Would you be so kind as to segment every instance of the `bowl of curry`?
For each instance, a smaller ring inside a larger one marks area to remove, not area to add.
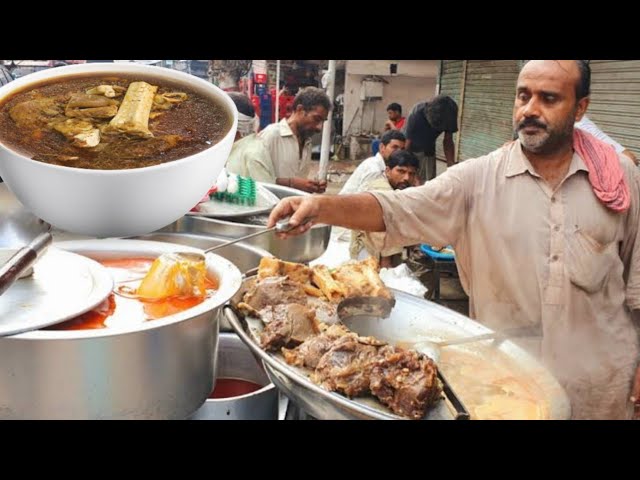
[[[20,78],[0,88],[0,175],[17,198],[37,216],[63,230],[97,237],[130,236],[147,233],[168,225],[188,212],[211,187],[227,159],[235,137],[238,110],[227,94],[211,83],[191,75],[166,68],[135,64],[82,64],[45,70]]]

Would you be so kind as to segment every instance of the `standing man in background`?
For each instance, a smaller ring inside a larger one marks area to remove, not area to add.
[[[404,132],[407,138],[406,149],[414,153],[419,160],[420,164],[418,175],[421,182],[435,178],[436,174],[436,140],[444,131],[443,148],[448,168],[455,164],[455,148],[452,134],[458,131],[457,119],[458,113],[458,107],[456,103],[451,97],[440,95],[428,101],[416,104],[412,109],[406,121]]]

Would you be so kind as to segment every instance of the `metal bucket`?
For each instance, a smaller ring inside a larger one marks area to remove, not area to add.
[[[247,380],[262,386],[259,390],[243,395],[225,398],[207,399],[204,403],[189,419],[196,420],[278,420],[278,391],[267,375],[262,365],[237,335],[229,333],[221,333],[218,338],[219,341],[216,378],[227,378]]]

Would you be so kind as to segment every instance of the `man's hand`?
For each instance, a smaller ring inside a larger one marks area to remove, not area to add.
[[[300,190],[311,193],[323,193],[326,189],[326,181],[319,182],[315,180],[303,178],[296,177],[291,179],[291,187]]]
[[[278,220],[291,216],[290,225],[296,227],[286,233],[277,234],[282,239],[289,237],[302,234],[309,230],[315,223],[314,220],[302,225],[302,221],[307,218],[315,219],[320,214],[320,199],[323,197],[313,196],[295,196],[282,199],[274,208],[269,217],[267,228],[273,227]]]
[[[635,376],[631,392],[631,400],[634,404],[634,408],[633,419],[636,420],[640,420],[640,365],[638,365]]]

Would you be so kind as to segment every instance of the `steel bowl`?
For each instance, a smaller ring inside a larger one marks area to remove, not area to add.
[[[287,261],[305,263],[320,257],[326,250],[330,240],[331,229],[330,225],[315,225],[306,234],[282,240],[273,233],[260,235],[246,241],[247,244],[266,250],[278,258]],[[161,229],[160,232],[198,234],[229,238],[237,238],[254,233],[266,227],[262,225],[251,224],[240,218],[236,221],[192,215],[188,215]],[[298,190],[273,184],[259,183],[280,198],[291,196],[304,196],[310,194]]]
[[[208,398],[205,402],[189,419],[196,420],[278,420],[278,391],[265,372],[262,362],[258,361],[249,348],[241,341],[237,335],[230,333],[221,333],[218,338],[219,343],[216,367],[216,378],[231,378],[247,380],[262,386],[259,390],[243,395],[225,398]]]

